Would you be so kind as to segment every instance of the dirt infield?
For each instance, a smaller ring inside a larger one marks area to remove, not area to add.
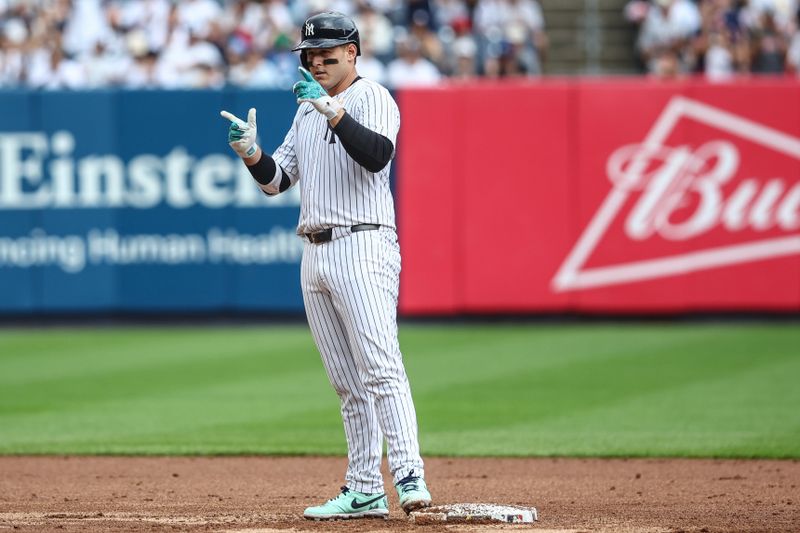
[[[399,509],[394,491],[389,492],[391,519],[310,523],[300,517],[304,508],[337,494],[345,462],[343,458],[200,457],[196,458],[140,457],[0,457],[0,531],[245,531],[250,532],[283,530],[306,531],[482,531],[486,530],[698,532],[737,531],[800,531],[800,461],[511,459],[428,459],[427,475],[436,503],[487,502],[538,507],[540,520],[534,525],[417,525],[410,523]]]

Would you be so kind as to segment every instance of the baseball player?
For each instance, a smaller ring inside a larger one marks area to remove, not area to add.
[[[396,316],[399,285],[400,259],[389,176],[400,121],[398,107],[389,92],[377,83],[357,76],[356,62],[360,52],[359,33],[351,18],[330,11],[307,18],[302,28],[302,40],[294,50],[300,53],[302,79],[292,87],[299,105],[288,134],[271,157],[256,145],[256,109],[250,109],[246,122],[225,111],[220,114],[231,121],[228,143],[242,158],[260,187],[267,195],[276,195],[299,183],[302,193],[297,234],[305,240],[301,269],[301,283],[308,322],[331,383],[339,397],[348,447],[348,467],[340,494],[323,504],[305,509],[304,516],[310,519],[388,517],[388,505],[380,469],[384,437],[388,445],[388,460],[401,506],[406,513],[431,505],[418,444],[416,414],[398,342]]]

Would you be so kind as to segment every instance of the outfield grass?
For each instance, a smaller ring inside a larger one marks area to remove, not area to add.
[[[686,456],[750,457],[800,457],[800,327],[796,324],[737,324],[432,326],[401,325],[401,343],[417,406],[423,452],[427,455]],[[273,327],[124,328],[0,330],[0,453],[243,454],[345,454],[345,448],[337,398],[330,387],[306,326]]]

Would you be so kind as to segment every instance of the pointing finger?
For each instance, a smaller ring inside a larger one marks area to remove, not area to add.
[[[312,74],[306,69],[305,68],[301,66],[302,67],[298,67],[298,69],[303,77],[304,77],[306,81],[315,81]]]
[[[237,124],[244,124],[244,121],[243,121],[234,115],[224,110],[220,112],[220,115],[228,120]]]
[[[255,126],[256,122],[256,109],[254,108],[250,108],[248,112],[248,117],[247,121],[250,126]]]

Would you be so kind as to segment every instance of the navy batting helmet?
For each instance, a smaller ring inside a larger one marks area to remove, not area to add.
[[[301,51],[301,63],[306,66],[306,61],[302,50],[316,48],[331,48],[349,43],[355,44],[357,51],[357,55],[360,55],[360,39],[358,30],[355,24],[349,17],[337,12],[324,12],[309,17],[305,22],[302,29],[302,40],[292,51]]]

